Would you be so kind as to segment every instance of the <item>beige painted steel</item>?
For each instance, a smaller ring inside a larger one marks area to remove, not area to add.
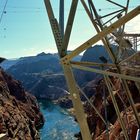
[[[122,70],[126,69],[124,70],[130,70],[134,72],[132,73],[140,72],[140,65],[138,68],[134,67],[129,67],[125,65],[121,65],[120,68],[122,68]]]
[[[44,1],[46,8],[50,23],[54,37],[56,43],[57,49],[59,53],[60,56],[61,53],[62,39],[61,34],[57,20],[54,15],[53,10],[51,5],[50,0],[44,0]]]
[[[132,107],[134,113],[138,124],[140,127],[140,121],[137,110],[135,107],[135,105],[130,93],[130,90],[129,90],[127,82],[123,79],[122,80],[122,84],[123,88],[127,95],[129,102]],[[104,44],[106,48],[106,49],[108,52],[113,62],[115,63],[116,67],[118,73],[121,74],[121,70],[119,66],[118,65],[114,60],[118,59],[117,58],[114,54],[114,53],[110,51],[109,47],[109,43],[107,38],[105,36],[105,39],[107,43],[107,45]],[[120,45],[120,46],[123,45],[123,39],[122,41],[124,29],[125,28],[125,24],[123,24],[122,27],[122,34],[119,38],[121,42]],[[123,8],[125,12],[125,16],[123,17],[125,17],[128,11],[128,8],[130,0],[127,0],[127,3],[125,8]],[[95,7],[92,1],[93,9],[94,7],[95,17],[98,18],[98,15]],[[98,24],[100,27],[102,31],[104,29],[102,23],[101,24],[100,20],[98,20]],[[113,3],[116,5],[116,4],[114,1]],[[108,1],[111,2],[113,1]],[[111,57],[113,56],[114,58]]]
[[[128,100],[130,104],[135,115],[136,120],[139,128],[140,126],[140,118],[138,114],[138,112],[135,106],[135,103],[134,102],[131,94],[127,83],[126,80],[122,79],[124,80],[122,80],[125,91],[126,89],[126,94],[128,98]]]
[[[130,12],[125,16],[121,18],[117,21],[108,27],[106,28],[102,31],[87,41],[80,46],[71,53],[64,57],[63,59],[65,62],[65,59],[71,60],[72,58],[81,53],[86,49],[90,48],[91,46],[103,38],[108,34],[115,30],[117,28],[129,21],[133,18],[137,16],[139,13],[140,15],[140,6],[139,6]]]
[[[140,78],[139,77],[135,77],[127,75],[116,73],[111,72],[103,70],[101,70],[93,68],[83,66],[72,64],[72,67],[77,69],[81,69],[81,70],[93,72],[105,75],[109,76],[113,76],[124,79],[128,80],[137,81],[135,82],[140,82]]]
[[[87,5],[86,4],[84,0],[81,0],[81,2],[84,8],[92,23],[97,32],[98,33],[102,32],[101,31],[97,25],[97,23],[96,23],[94,18],[93,20],[93,17],[90,12]],[[104,46],[108,52],[110,57],[115,64],[115,62],[114,56],[111,50],[108,46],[109,45],[108,41],[104,38],[102,38],[102,43],[103,41]]]
[[[89,62],[84,61],[82,62],[83,61],[77,62],[79,61],[75,62],[77,61],[70,61],[71,64],[81,65],[86,66],[92,66],[105,67],[116,67],[116,65],[115,64],[107,63],[103,63]]]
[[[81,62],[75,61],[70,61],[71,64],[74,64],[84,66],[92,66],[101,67],[99,68],[104,67],[111,67],[109,68],[113,67],[111,68],[116,68],[116,65],[115,64],[107,63],[103,63],[89,62],[83,61],[85,62],[79,61]],[[119,65],[122,70],[127,70],[125,69],[131,70],[135,72],[140,72],[139,66],[138,68],[131,67],[124,65],[120,64],[122,65]]]
[[[76,117],[79,124],[81,130],[82,138],[85,140],[91,140],[91,136],[87,122],[83,107],[80,97],[79,92],[76,86],[76,84],[72,71],[71,67],[68,63],[64,63],[63,66],[63,68],[66,79],[69,89],[71,97],[75,111]],[[60,29],[58,27],[57,21],[54,16],[50,1],[51,0],[44,0],[45,4],[48,15],[53,32],[54,36],[57,46],[57,47],[60,57],[63,55],[66,55],[64,51],[63,53],[62,47],[63,41],[61,36]],[[70,33],[66,33],[66,39],[67,37],[66,43],[67,43],[69,39]],[[66,47],[65,45],[63,49],[67,49],[67,45]],[[73,3],[71,9],[75,6]],[[51,21],[55,21],[55,25],[53,22]],[[72,15],[74,16],[75,14],[73,13]],[[70,28],[68,31],[70,32]],[[76,1],[78,0],[73,0]],[[71,16],[70,17],[71,19]]]
[[[66,55],[67,54],[67,50],[70,37],[73,24],[76,11],[78,3],[78,0],[73,0],[72,2],[70,11],[67,24],[66,29],[63,40],[62,46],[62,50],[61,55],[62,57]]]
[[[92,104],[89,98],[88,98],[81,88],[77,85],[78,88],[82,94],[84,96],[91,106],[95,111],[97,114],[101,119],[104,123],[106,126],[106,121],[105,120],[101,114],[96,108],[93,104],[93,102]]]
[[[120,62],[119,65],[124,64],[122,63],[127,62],[132,59],[137,55],[140,53],[138,52],[125,59]]]
[[[66,77],[66,79],[68,86],[70,94],[73,104],[75,111],[76,117],[81,129],[81,132],[83,140],[92,140],[91,137],[88,125],[86,120],[86,116],[85,116],[83,107],[80,97],[78,88],[75,86],[77,85],[75,81],[74,77],[70,64],[65,64],[67,65],[63,65],[64,73]]]
[[[7,139],[7,134],[3,133],[1,134],[0,135],[0,140],[7,140],[8,138]]]
[[[111,97],[115,110],[118,117],[118,119],[119,121],[124,134],[125,140],[129,140],[129,137],[126,130],[124,122],[121,117],[119,108],[116,100],[113,94],[112,89],[110,85],[108,80],[108,76],[104,76],[105,82],[108,88],[109,93]]]
[[[79,92],[76,86],[76,84],[73,73],[72,72],[71,66],[75,68],[76,68],[89,71],[98,73],[103,74],[106,80],[108,80],[107,79],[109,75],[114,76],[121,78],[123,83],[123,87],[125,88],[130,104],[132,107],[139,125],[140,123],[140,118],[138,117],[138,113],[136,109],[127,84],[125,80],[123,79],[131,80],[135,81],[139,83],[140,82],[140,78],[122,74],[121,73],[119,66],[114,62],[116,62],[116,58],[113,53],[109,47],[109,43],[106,37],[106,36],[117,28],[123,25],[124,28],[124,24],[139,14],[140,14],[140,6],[139,6],[127,14],[127,12],[129,0],[127,0],[127,7],[124,7],[110,0],[107,1],[112,2],[117,5],[123,8],[126,8],[126,15],[108,27],[104,29],[103,29],[101,24],[101,31],[96,24],[94,19],[92,17],[84,0],[81,0],[82,3],[85,9],[95,28],[98,33],[98,34],[93,37],[76,49],[70,54],[66,55],[67,49],[68,44],[71,32],[77,6],[78,0],[73,0],[66,29],[65,35],[63,41],[62,39],[57,21],[54,16],[53,13],[50,2],[49,0],[45,0],[45,3],[48,14],[53,32],[57,46],[60,56],[64,56],[61,60],[68,85],[75,110],[77,119],[79,123],[81,130],[83,139],[86,140],[90,140],[91,138],[84,111],[80,98]],[[72,58],[90,47],[90,46],[99,41],[100,40],[102,40],[104,45],[112,60],[114,64],[104,64],[85,62],[69,62]],[[115,67],[118,69],[118,73],[116,73],[100,70],[87,67],[83,67],[86,66],[91,66],[89,65],[103,66],[101,67],[108,66]],[[129,139],[127,133],[124,129],[123,121],[121,120],[119,111],[117,111],[117,114],[121,124],[125,138],[125,139]],[[109,84],[107,83],[108,89],[111,93],[111,88]],[[117,106],[117,103],[114,103],[114,106]],[[112,94],[112,101],[114,97]],[[74,8],[74,11],[72,11],[72,8]],[[83,66],[79,66],[81,65],[85,65]]]

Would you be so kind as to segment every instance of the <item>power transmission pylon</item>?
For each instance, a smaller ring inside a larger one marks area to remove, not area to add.
[[[52,29],[56,43],[59,54],[64,71],[71,97],[75,111],[75,114],[78,121],[80,127],[83,140],[91,140],[92,138],[88,126],[85,113],[84,114],[84,109],[82,104],[76,82],[73,73],[72,68],[73,68],[99,73],[103,75],[114,105],[124,136],[125,140],[130,139],[125,129],[125,125],[120,115],[120,112],[118,108],[118,105],[112,92],[111,86],[108,82],[109,80],[108,76],[113,76],[117,77],[122,80],[122,85],[125,91],[137,121],[138,127],[140,126],[140,119],[133,100],[128,87],[126,80],[131,80],[136,82],[140,82],[140,78],[138,77],[122,74],[120,67],[121,62],[113,52],[111,48],[111,42],[110,38],[113,39],[114,43],[117,43],[121,50],[121,46],[126,46],[126,41],[124,38],[124,33],[125,23],[126,23],[135,17],[140,13],[140,6],[139,6],[128,13],[129,0],[127,0],[126,5],[124,6],[116,2],[117,1],[107,0],[108,2],[120,7],[120,10],[115,11],[103,16],[99,16],[93,3],[92,0],[88,0],[88,2],[81,0],[81,2],[85,10],[97,32],[98,33],[78,47],[73,51],[69,54],[67,54],[67,50],[73,24],[77,7],[78,0],[74,0],[71,2],[71,6],[69,14],[68,20],[64,34],[64,36],[62,32],[64,27],[64,22],[63,18],[64,10],[63,1],[59,0],[62,5],[62,9],[60,9],[60,19],[59,25],[54,15],[50,1],[51,0],[44,0],[46,8]],[[72,58],[78,55],[82,52],[89,48],[94,44],[100,40],[102,40],[103,44],[113,62],[112,64],[108,63],[81,62],[72,62]],[[102,66],[112,66],[117,69],[117,73],[104,70],[101,70],[89,67],[94,65],[99,67]],[[98,115],[102,118],[97,110],[95,109]],[[106,21],[101,19],[108,17]]]
[[[125,38],[130,40],[133,46],[132,46],[135,51],[137,52],[138,50],[139,45],[140,47],[140,34],[132,33],[125,33],[124,36]]]

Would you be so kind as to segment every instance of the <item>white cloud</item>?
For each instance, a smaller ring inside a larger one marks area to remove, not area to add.
[[[31,56],[36,55],[42,52],[48,53],[52,52],[50,53],[56,53],[57,51],[56,47],[54,45],[53,47],[49,46],[49,48],[45,45],[46,46],[39,45],[35,44],[37,45],[34,45],[28,48],[24,48],[22,53],[25,54],[27,55],[25,56]]]
[[[140,15],[137,16],[126,24],[126,28],[125,31],[129,33],[140,33]]]

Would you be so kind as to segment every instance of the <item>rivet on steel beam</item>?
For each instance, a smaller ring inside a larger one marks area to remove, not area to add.
[[[77,98],[77,97],[76,93],[73,93],[73,96],[76,100]]]

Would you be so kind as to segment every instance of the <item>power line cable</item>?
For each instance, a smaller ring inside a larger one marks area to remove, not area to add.
[[[45,11],[37,11],[39,10],[31,11],[23,11],[11,10],[13,11],[9,10],[5,12],[8,13],[14,13],[18,14],[25,13],[43,13]]]
[[[21,9],[25,11],[28,10],[36,10],[43,11],[45,10],[41,7],[34,7],[20,6],[9,6],[8,9],[16,9],[17,11],[17,9],[21,10]],[[109,10],[113,10],[120,9],[116,7],[108,8],[102,8],[104,7],[97,9],[100,11],[104,10],[102,11]],[[131,8],[129,9],[134,8],[138,5],[133,5],[128,7]],[[84,9],[80,8],[76,9],[79,11],[84,11]],[[65,11],[69,11],[69,9],[67,8],[64,9]],[[58,8],[54,7],[55,10],[58,10]],[[1,6],[0,5],[0,7],[1,7]]]
[[[5,4],[2,11],[0,18],[0,24],[2,21],[3,15],[7,13],[6,12],[5,10],[8,2],[8,0],[6,0]]]

